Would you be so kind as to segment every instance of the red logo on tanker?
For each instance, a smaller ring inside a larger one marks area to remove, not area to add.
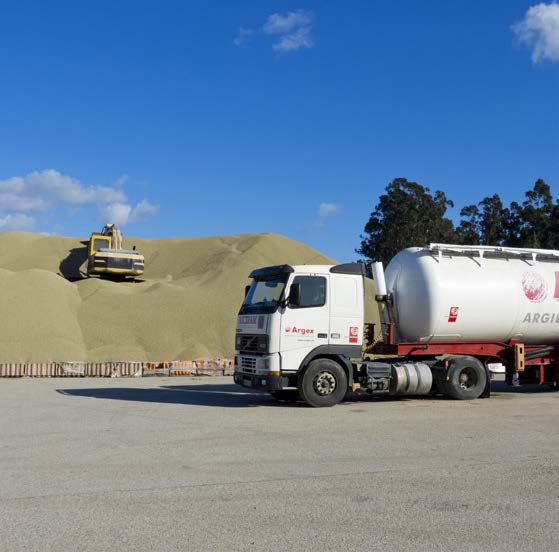
[[[448,318],[448,322],[453,323],[457,321],[458,311],[459,313],[459,307],[455,306],[456,307],[450,307],[449,317]]]
[[[352,343],[357,343],[358,341],[358,334],[359,330],[358,327],[350,327],[349,330],[349,342]]]
[[[531,302],[538,303],[544,301],[547,296],[547,285],[543,277],[538,272],[525,272],[522,277],[522,287],[525,295]]]

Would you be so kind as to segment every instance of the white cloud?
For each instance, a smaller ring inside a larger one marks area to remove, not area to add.
[[[131,205],[123,203],[114,203],[112,204],[106,205],[101,208],[101,212],[105,220],[109,224],[114,224],[118,226],[124,226],[128,222],[132,209]]]
[[[35,219],[27,215],[19,213],[13,215],[9,214],[4,217],[0,217],[0,231],[32,231],[35,226]]]
[[[128,181],[129,177],[127,174],[122,174],[115,182],[114,187],[119,188],[123,186]]]
[[[118,202],[106,205],[101,208],[101,211],[107,223],[111,223],[120,226],[124,226],[129,223],[135,222],[146,218],[151,215],[155,214],[158,210],[159,206],[151,204],[148,200],[144,199],[134,207],[127,203]]]
[[[263,27],[264,32],[268,34],[282,34],[289,33],[295,29],[303,27],[309,27],[312,23],[313,18],[312,13],[305,10],[298,10],[294,11],[291,11],[284,15],[276,13],[269,16],[266,21]]]
[[[317,213],[313,221],[313,226],[320,228],[324,226],[326,222],[327,218],[339,214],[341,211],[341,205],[334,203],[320,203]]]
[[[274,51],[285,53],[298,50],[302,48],[310,48],[315,46],[311,36],[313,17],[313,13],[305,10],[295,10],[283,15],[276,13],[268,17],[263,27],[263,31],[268,34],[277,36],[277,40],[273,43],[272,47]]]
[[[292,33],[283,36],[271,46],[275,51],[284,52],[294,51],[304,47],[309,48],[313,47],[314,44],[310,36],[311,27],[303,27]]]
[[[23,177],[13,177],[0,181],[0,210],[7,212],[11,211],[28,213],[29,212],[44,212],[60,204],[64,204],[72,206],[119,201],[127,200],[125,194],[120,190],[112,187],[96,186],[84,186],[76,179],[63,175],[55,170],[50,169],[39,172],[33,172]]]
[[[131,213],[130,222],[134,222],[136,221],[145,219],[145,218],[154,214],[159,210],[159,205],[155,205],[151,204],[148,200],[144,199],[136,205],[133,209]]]
[[[521,43],[527,44],[532,50],[532,62],[538,62],[544,59],[548,59],[551,61],[559,61],[559,4],[555,2],[549,4],[541,3],[529,8],[522,21],[512,26],[512,30],[514,31]]]
[[[237,46],[243,46],[251,36],[257,33],[262,33],[273,37],[272,49],[277,52],[285,53],[294,51],[304,48],[312,48],[314,44],[311,34],[313,26],[313,21],[314,17],[312,12],[307,10],[299,9],[300,10],[289,11],[285,14],[275,13],[269,16],[259,30],[240,27],[238,33],[232,42]]]
[[[318,213],[319,215],[325,217],[330,215],[339,213],[340,211],[340,207],[338,204],[332,203],[321,203],[319,207]]]
[[[233,43],[237,46],[242,46],[247,41],[250,36],[254,34],[254,30],[247,28],[240,27],[239,30],[238,34],[233,41]]]
[[[158,208],[145,199],[132,208],[122,188],[129,177],[122,175],[112,186],[84,185],[78,180],[52,169],[40,171],[35,171],[22,177],[18,176],[0,180],[0,230],[32,230],[35,225],[35,218],[29,215],[37,213],[44,213],[60,207],[67,207],[70,213],[84,206],[91,205],[98,207],[102,214],[108,213],[113,214],[116,220],[111,221],[122,225],[142,219],[157,212]]]

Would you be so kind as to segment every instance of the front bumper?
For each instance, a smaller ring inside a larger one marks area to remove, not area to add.
[[[270,392],[286,389],[296,389],[297,381],[296,373],[287,374],[281,371],[279,354],[274,354],[261,356],[241,354],[235,356],[234,379],[235,383],[244,387],[259,391]]]
[[[241,386],[259,391],[268,392],[281,390],[288,387],[288,379],[289,378],[275,375],[252,374],[241,372],[234,372],[234,382]]]

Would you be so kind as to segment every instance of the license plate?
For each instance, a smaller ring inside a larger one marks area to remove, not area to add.
[[[248,387],[252,387],[252,381],[249,379],[245,379],[244,382],[244,386]]]

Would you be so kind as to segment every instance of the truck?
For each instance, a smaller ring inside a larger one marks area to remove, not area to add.
[[[384,270],[382,263],[352,263],[333,265],[280,265],[253,269],[236,322],[234,382],[246,388],[267,392],[279,400],[302,400],[314,407],[332,407],[353,393],[381,394],[394,396],[440,394],[453,399],[466,400],[491,397],[490,381],[494,374],[504,374],[506,383],[512,386],[537,383],[557,388],[559,383],[559,251],[491,246],[470,246],[434,243],[427,246],[408,248],[395,255]]]

